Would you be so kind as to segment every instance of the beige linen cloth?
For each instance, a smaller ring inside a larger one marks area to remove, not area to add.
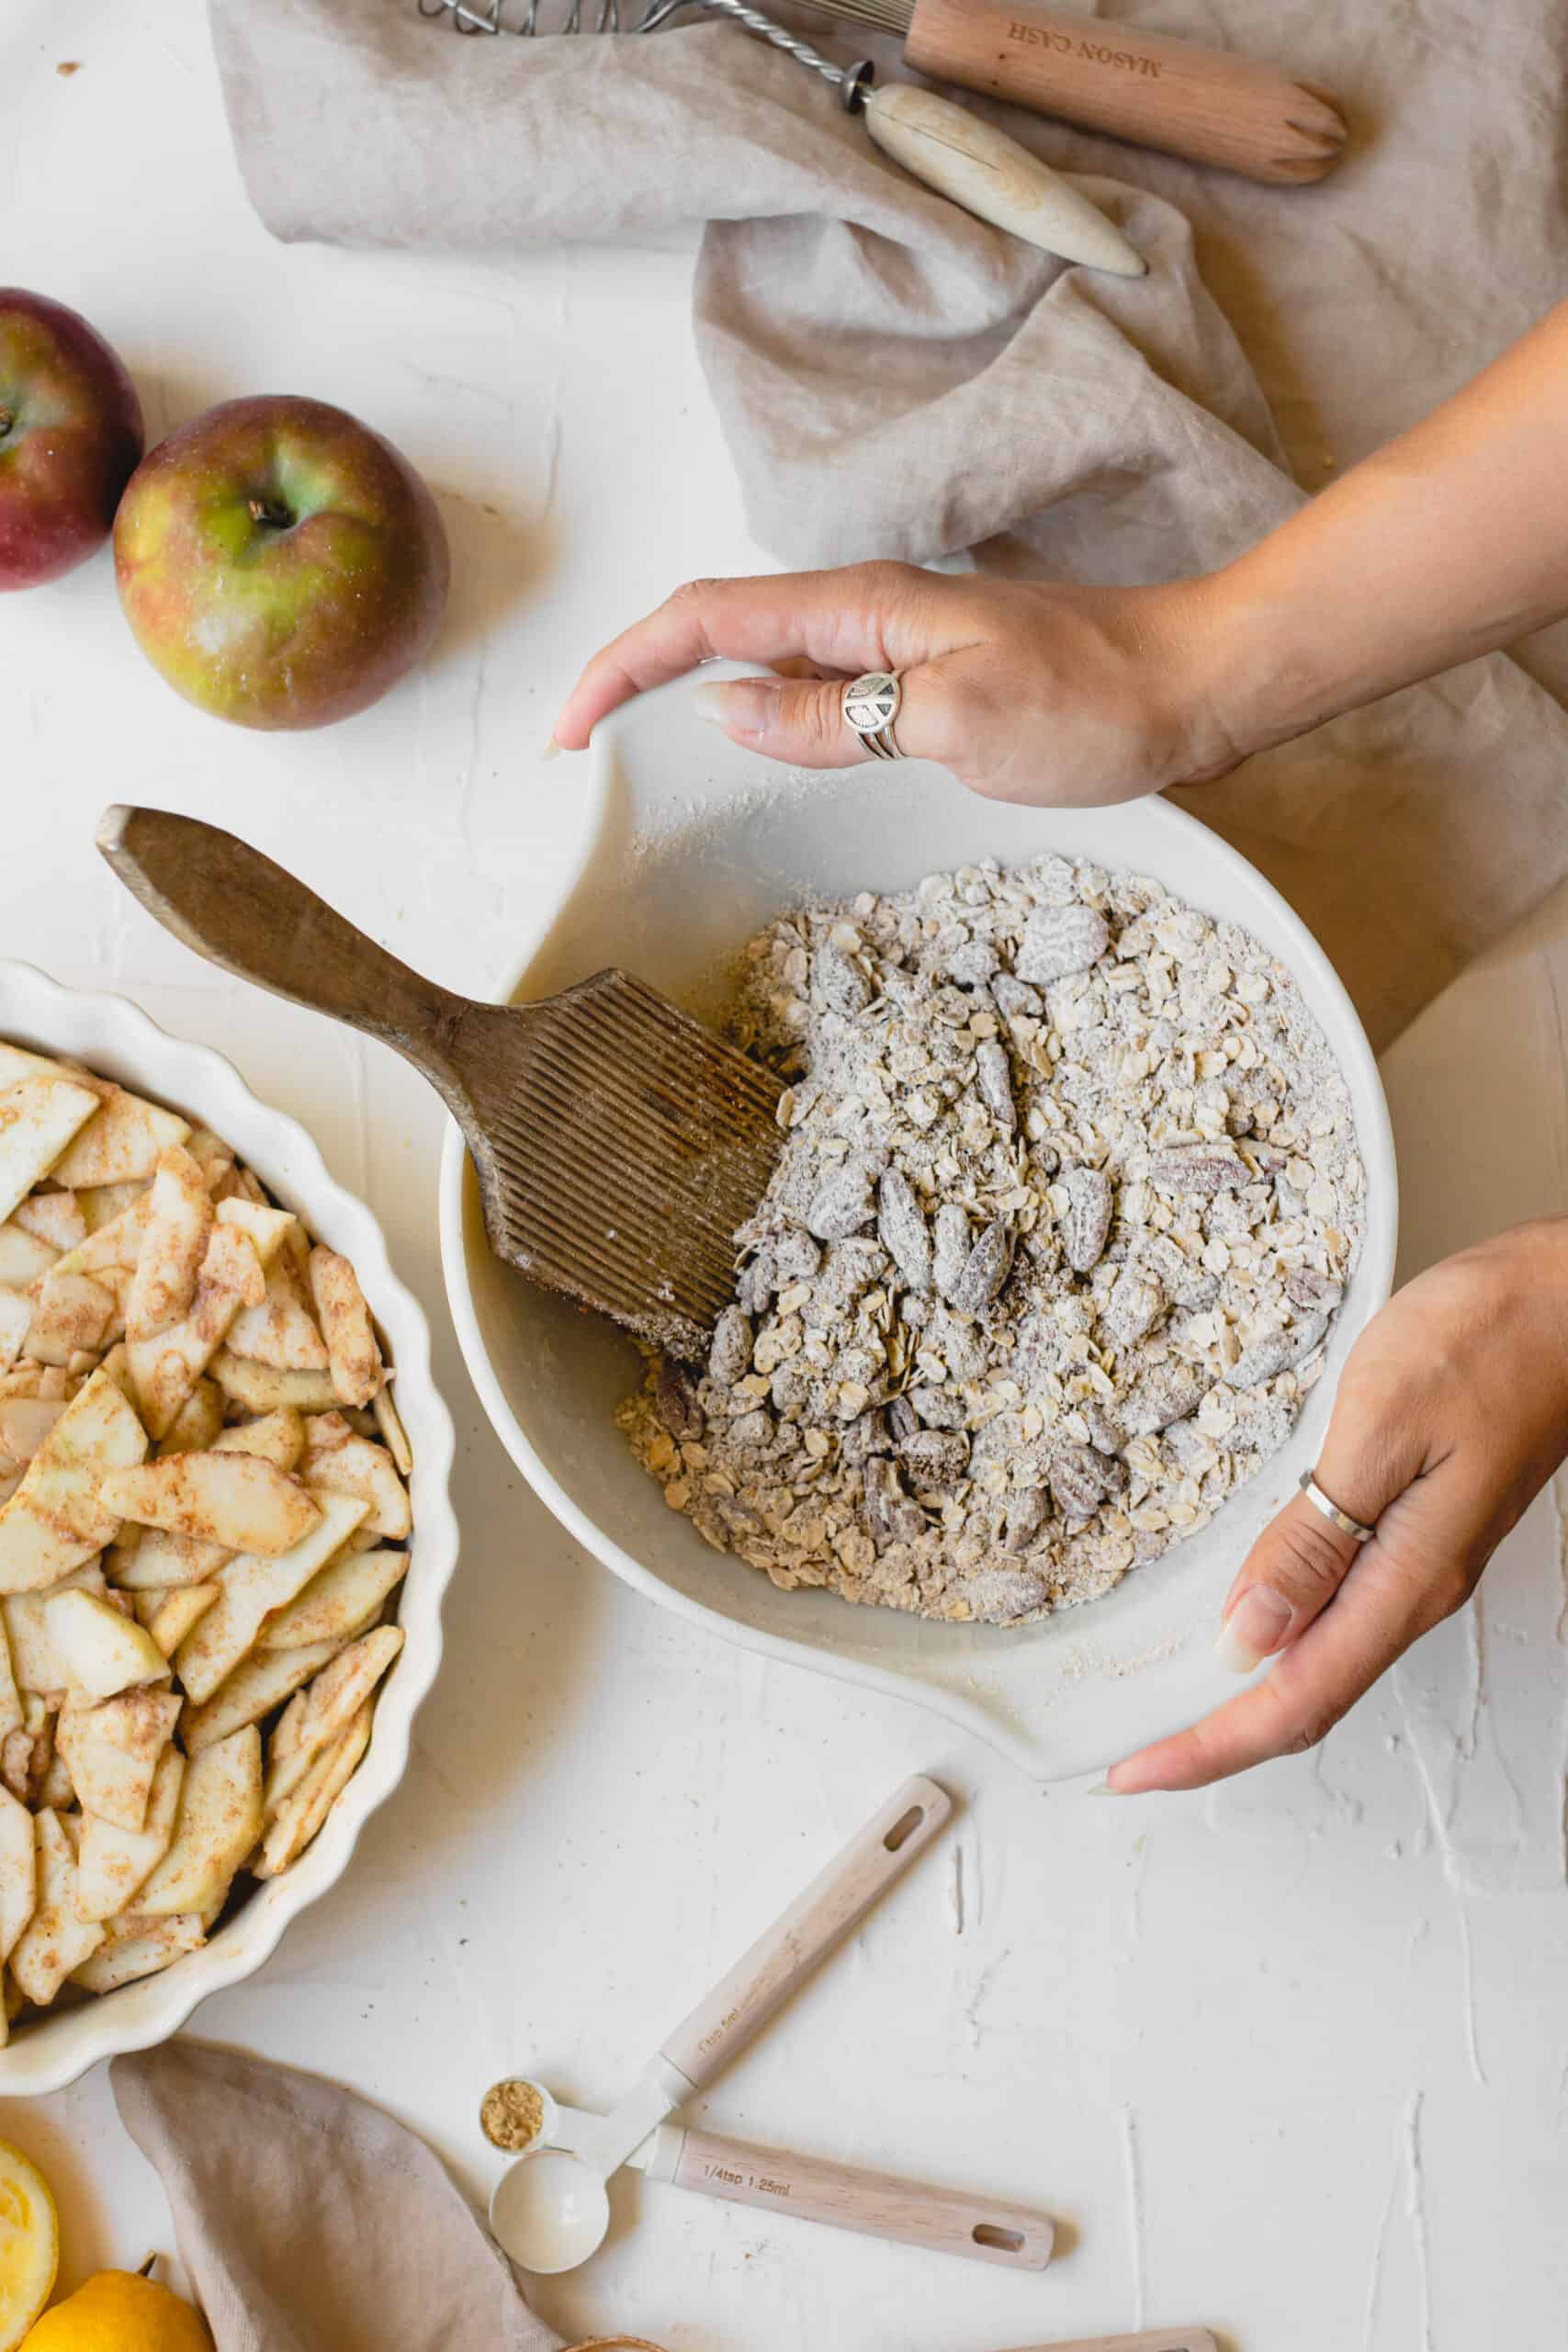
[[[220,2352],[559,2352],[560,2339],[526,2309],[508,2267],[433,2152],[410,2131],[357,2096],[324,2079],[198,2041],[179,2039],[153,2051],[113,2061],[110,2081],[125,2127],[158,2172],[171,2205],[178,2249]]]
[[[224,89],[246,184],[265,221],[280,238],[497,252],[544,239],[640,237],[705,221],[694,297],[696,337],[758,538],[785,565],[828,564],[879,553],[926,560],[969,548],[982,565],[1103,582],[1154,581],[1219,562],[1253,540],[1340,469],[1454,389],[1566,289],[1568,9],[1548,0],[1110,0],[1095,13],[1252,51],[1338,93],[1355,127],[1350,158],[1318,187],[1269,189],[1002,108],[995,118],[1082,182],[1143,248],[1151,275],[1133,283],[1060,266],[973,220],[885,160],[824,84],[731,26],[691,17],[648,38],[465,39],[398,0],[209,0]],[[1381,1046],[1477,952],[1568,873],[1568,646],[1556,632],[1526,650],[1532,670],[1499,656],[1350,717],[1182,798],[1274,878],[1324,940]],[[807,19],[841,60],[873,49],[892,68],[896,45]]]

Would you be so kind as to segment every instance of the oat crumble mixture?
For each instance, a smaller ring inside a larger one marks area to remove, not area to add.
[[[926,878],[915,890],[784,914],[745,950],[730,1035],[784,1075],[783,1156],[758,1214],[739,1233],[736,1301],[721,1316],[705,1369],[652,1358],[645,1385],[619,1412],[637,1458],[710,1544],[765,1571],[778,1588],[826,1587],[847,1600],[951,1622],[1019,1624],[1093,1598],[1201,1527],[1284,1441],[1324,1363],[1324,1343],[1360,1246],[1363,1181],[1347,1086],[1287,967],[1235,922],[1213,921],[1147,878],[1050,854],[1014,870],[988,862]]]

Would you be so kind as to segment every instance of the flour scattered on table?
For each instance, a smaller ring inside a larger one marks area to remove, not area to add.
[[[739,1234],[736,1301],[721,1317],[705,1368],[658,1360],[619,1416],[639,1459],[710,1543],[763,1569],[780,1588],[827,1587],[848,1600],[954,1622],[1021,1623],[1096,1596],[1197,1528],[1280,1446],[1323,1365],[1324,1342],[1360,1245],[1362,1182],[1347,1086],[1289,971],[1247,932],[1187,907],[1153,880],[1049,855],[1020,870],[987,864],[925,879],[915,891],[785,914],[747,948],[730,1035],[784,1075],[785,1148],[761,1208]]]

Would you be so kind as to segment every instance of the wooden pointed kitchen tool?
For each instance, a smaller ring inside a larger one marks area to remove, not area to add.
[[[97,844],[117,875],[156,918],[187,945],[229,972],[365,1032],[399,1051],[434,1084],[462,1130],[474,1161],[491,1247],[526,1275],[686,1359],[704,1351],[714,1322],[733,1294],[734,1233],[759,1204],[782,1141],[774,1118],[782,1082],[645,984],[617,970],[604,971],[554,999],[511,1008],[465,1000],[412,972],[259,851],[212,825],[171,812],[116,806],[102,820]]]
[[[1090,2339],[1077,2339],[1023,2348],[1025,2352],[1219,2352],[1215,2339],[1208,2328],[1164,2330]]]

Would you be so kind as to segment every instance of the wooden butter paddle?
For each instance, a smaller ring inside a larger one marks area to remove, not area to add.
[[[468,1001],[422,978],[356,929],[275,862],[224,831],[184,815],[120,806],[105,812],[97,844],[117,875],[156,919],[194,951],[232,974],[360,1030],[398,1050],[435,1086],[462,1131],[473,1159],[491,1248],[531,1279],[609,1317],[684,1361],[705,1352],[715,1320],[734,1292],[735,1233],[761,1201],[783,1140],[774,1118],[783,1083],[639,980],[609,969],[549,1000],[513,1008]]]

